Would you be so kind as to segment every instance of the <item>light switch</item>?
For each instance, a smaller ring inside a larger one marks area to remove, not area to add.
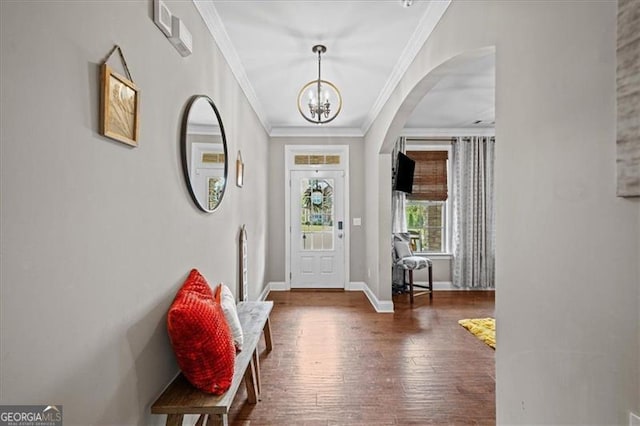
[[[357,217],[356,219],[354,216],[353,221],[353,226],[361,226],[361,218]]]

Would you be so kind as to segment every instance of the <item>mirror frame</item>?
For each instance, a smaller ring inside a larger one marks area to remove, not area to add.
[[[229,161],[226,136],[222,120],[219,112],[213,100],[208,95],[193,95],[188,101],[183,116],[181,130],[181,152],[183,173],[188,190],[191,197],[196,206],[202,211],[206,213],[211,213],[218,209],[223,200],[228,183],[228,165]],[[187,136],[189,117],[193,105],[198,99],[203,99],[207,101],[212,108],[216,116],[221,132],[223,148],[225,157],[224,168],[224,185],[217,204],[214,209],[207,209],[206,206],[201,204],[194,191],[190,176],[189,167],[189,162],[187,148],[188,141]]]

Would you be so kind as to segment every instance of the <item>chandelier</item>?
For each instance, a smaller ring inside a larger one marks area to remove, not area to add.
[[[325,45],[315,45],[312,49],[313,52],[318,54],[318,77],[303,86],[298,95],[297,107],[300,113],[309,122],[320,125],[327,123],[335,119],[340,112],[342,107],[342,98],[339,90],[334,84],[326,80],[321,80],[321,55],[327,51]]]

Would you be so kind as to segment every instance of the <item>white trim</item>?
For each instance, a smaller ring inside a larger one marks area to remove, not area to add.
[[[371,290],[365,282],[348,282],[345,286],[345,291],[360,291],[364,292],[372,306],[378,313],[394,313],[394,306],[392,301],[380,301]],[[266,300],[266,298],[271,291],[290,291],[285,282],[269,282],[261,294],[259,300]],[[435,289],[435,282],[434,287]]]
[[[285,170],[287,173],[294,170],[344,170],[346,175],[348,174],[349,164],[349,145],[339,144],[341,145],[331,145],[325,144],[323,145],[285,145]],[[304,154],[314,154],[312,153],[333,154],[339,155],[346,160],[339,163],[341,164],[300,165],[294,163],[295,155]]]
[[[420,21],[379,94],[365,118],[359,129],[348,129],[345,135],[343,129],[335,128],[335,134],[330,131],[330,136],[340,137],[347,136],[362,137],[369,129],[386,103],[418,53],[429,37],[451,3],[451,0],[431,1],[427,7]],[[281,136],[290,136],[284,133],[293,132],[292,136],[302,137],[307,136],[314,136],[319,133],[310,128],[304,129],[284,130],[284,128],[273,129],[265,114],[265,110],[258,97],[248,77],[236,50],[227,32],[224,24],[215,7],[214,2],[201,0],[192,0],[196,8],[202,17],[205,24],[225,59],[263,127],[270,137]]]
[[[453,188],[452,171],[453,167],[452,158],[453,148],[451,144],[441,145],[431,144],[427,141],[423,144],[416,143],[416,139],[406,141],[405,151],[447,151],[448,155],[447,166],[447,186],[449,190],[449,195],[444,203],[445,215],[445,224],[444,228],[445,236],[444,253],[419,253],[423,256],[435,259],[452,258],[453,240],[453,199],[452,201]]]
[[[264,301],[268,295],[271,290],[272,292],[271,284],[273,283],[267,283],[260,294],[258,298],[258,301]]]
[[[363,291],[374,309],[378,313],[394,313],[394,308],[393,301],[380,301],[377,297],[368,286],[365,282],[351,282],[349,286],[349,291]]]
[[[433,281],[433,287],[434,291],[495,291],[495,288],[462,288],[454,287],[451,281]],[[426,281],[417,281],[413,283],[424,286],[428,284]]]
[[[289,291],[290,289],[285,282],[270,282],[269,285],[270,291]]]
[[[443,290],[461,290],[458,288],[454,287],[451,281],[436,281],[434,282],[433,283],[433,287],[434,291]],[[427,282],[419,282],[416,284],[427,285]]]
[[[348,287],[350,273],[350,196],[349,145],[285,145],[284,149],[285,157],[285,269],[285,285],[289,290],[291,286],[291,246],[290,242],[291,224],[290,197],[291,188],[290,173],[294,170],[341,170],[344,174],[344,216],[343,220],[344,252],[344,283],[343,288]],[[294,155],[302,153],[319,153],[334,153],[340,155],[341,159],[340,164],[334,165],[298,165],[294,164]]]
[[[393,301],[380,301],[365,282],[348,282],[345,287],[345,291],[363,291],[370,303],[377,313],[394,313],[394,308]],[[436,281],[432,283],[434,291],[496,291],[494,289],[457,288],[453,286],[452,281]],[[271,291],[290,291],[290,287],[284,282],[269,282],[262,291],[258,299],[263,302]],[[418,281],[414,283],[427,286],[427,282]]]
[[[257,117],[268,134],[271,132],[271,126],[264,113],[264,109],[257,96],[253,87],[250,82],[240,59],[227,33],[224,25],[212,1],[192,0],[203,19],[209,31],[227,62],[238,83],[245,94]]]
[[[363,282],[349,282],[345,288],[346,291],[364,291],[364,289],[367,285]]]
[[[221,134],[219,125],[210,124],[194,123],[188,123],[187,128],[187,134],[210,135],[219,135]]]
[[[313,127],[303,128],[273,128],[266,116],[265,111],[248,77],[237,52],[215,7],[214,2],[202,0],[192,0],[201,17],[241,88],[246,95],[247,99],[266,132],[271,137],[287,136],[298,137],[330,136],[337,137],[363,137],[369,129],[377,117],[420,50],[423,46],[450,5],[451,0],[431,1],[427,7],[420,21],[375,101],[366,116],[360,128],[337,128],[325,127],[322,133]],[[476,132],[474,135],[481,135]]]
[[[271,129],[270,137],[363,137],[364,135],[360,128],[333,127],[323,126],[311,126],[309,127],[275,127]]]
[[[481,136],[491,136],[495,137],[495,128],[481,127],[476,128],[403,128],[400,134],[402,136],[413,138],[428,137],[458,137]]]
[[[361,128],[363,134],[366,134],[369,129],[386,103],[418,53],[429,37],[451,3],[451,0],[444,1],[431,1],[425,11],[417,27],[407,44],[393,70],[376,100],[367,114]]]
[[[449,253],[430,253],[414,252],[413,254],[416,256],[424,257],[433,260],[449,260],[453,259],[453,254]]]

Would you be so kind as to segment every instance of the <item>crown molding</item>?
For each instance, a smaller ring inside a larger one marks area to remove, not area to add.
[[[402,129],[400,136],[416,138],[425,137],[456,137],[479,136],[495,136],[495,128],[489,128],[483,127],[485,128],[406,128]]]
[[[364,135],[360,128],[333,127],[315,126],[308,126],[306,127],[273,127],[269,135],[271,137],[363,137]]]
[[[187,134],[210,135],[221,135],[221,130],[220,126],[216,125],[209,124],[195,123],[188,123],[187,128]]]
[[[192,0],[204,21],[209,31],[227,62],[236,79],[265,130],[269,134],[271,131],[271,126],[264,113],[264,110],[246,74],[245,70],[235,49],[227,33],[224,25],[212,1]]]
[[[449,6],[452,0],[439,1],[431,0],[417,27],[386,82],[378,97],[367,114],[361,128],[362,134],[366,134],[385,104],[415,58],[417,54],[433,31]]]
[[[247,76],[243,65],[229,37],[213,2],[202,0],[192,0],[230,68],[261,124],[270,137],[363,137],[369,129],[386,103],[420,50],[451,3],[451,0],[438,1],[434,0],[430,2],[417,27],[373,105],[367,114],[361,128],[303,127],[272,127],[265,114],[264,109],[255,92]]]

